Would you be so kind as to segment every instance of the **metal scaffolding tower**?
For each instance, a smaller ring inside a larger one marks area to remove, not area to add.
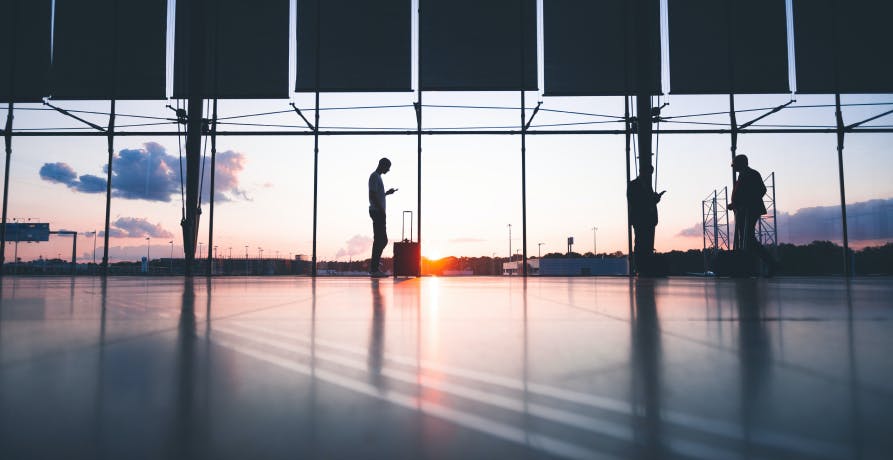
[[[731,244],[729,226],[728,197],[728,192],[727,187],[723,187],[721,191],[715,190],[702,201],[702,221],[703,243],[704,266],[706,271],[708,264],[708,248],[710,257],[715,257],[720,250],[730,250]],[[774,187],[773,189],[773,204],[774,202]]]
[[[767,191],[763,198],[767,213],[759,219],[757,229],[757,239],[763,246],[770,247],[773,254],[777,255],[778,236],[775,185],[775,173],[771,172],[764,180]]]

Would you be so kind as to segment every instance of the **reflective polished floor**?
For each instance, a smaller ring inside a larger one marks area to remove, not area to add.
[[[715,279],[538,278],[478,277],[402,279],[332,278],[149,278],[4,278],[0,308],[0,459],[152,459],[175,458],[242,459],[555,458],[832,459],[893,458],[893,279],[858,279],[848,283],[839,278]]]

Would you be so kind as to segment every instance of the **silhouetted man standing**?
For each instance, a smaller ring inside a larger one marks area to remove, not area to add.
[[[655,228],[658,222],[657,204],[665,192],[655,193],[650,185],[650,178],[653,173],[653,166],[644,165],[638,177],[629,182],[627,192],[629,218],[635,232],[635,240],[634,251],[637,271],[641,274],[653,274],[652,256],[654,251]]]
[[[732,168],[738,175],[734,185],[731,200],[728,208],[735,212],[735,226],[734,249],[748,253],[757,253],[767,265],[769,276],[773,275],[776,267],[776,263],[768,252],[760,243],[756,237],[755,232],[756,225],[762,215],[766,214],[767,210],[763,202],[763,197],[767,191],[760,173],[749,167],[748,158],[744,155],[736,155],[733,161]]]
[[[377,168],[370,176],[368,181],[369,213],[373,223],[373,230],[374,236],[370,266],[370,275],[374,277],[382,277],[386,276],[381,270],[380,263],[381,255],[388,242],[386,230],[386,196],[394,193],[397,189],[391,188],[385,192],[381,176],[390,170],[391,164],[390,160],[386,158],[381,158]]]

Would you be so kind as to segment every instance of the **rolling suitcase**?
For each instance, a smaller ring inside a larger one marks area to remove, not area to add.
[[[401,227],[401,240],[393,244],[394,251],[393,266],[394,277],[403,276],[420,276],[420,242],[412,242],[412,235],[413,215],[412,211],[403,211],[403,221]],[[410,239],[405,239],[405,217],[407,213],[410,215]]]

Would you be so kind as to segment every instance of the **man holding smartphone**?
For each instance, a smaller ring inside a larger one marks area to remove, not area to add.
[[[388,242],[386,227],[386,196],[394,193],[398,189],[392,188],[385,191],[381,175],[385,174],[390,170],[391,162],[388,158],[381,158],[376,169],[370,176],[368,181],[369,213],[373,223],[373,231],[374,237],[369,271],[372,277],[385,277],[387,275],[381,271],[380,263],[381,255]]]
[[[627,191],[629,219],[635,233],[635,242],[634,249],[636,269],[639,275],[656,275],[656,268],[652,260],[654,251],[655,228],[658,223],[658,217],[657,204],[666,190],[656,194],[652,189],[651,180],[654,169],[649,165],[644,165],[639,176],[628,183]]]

